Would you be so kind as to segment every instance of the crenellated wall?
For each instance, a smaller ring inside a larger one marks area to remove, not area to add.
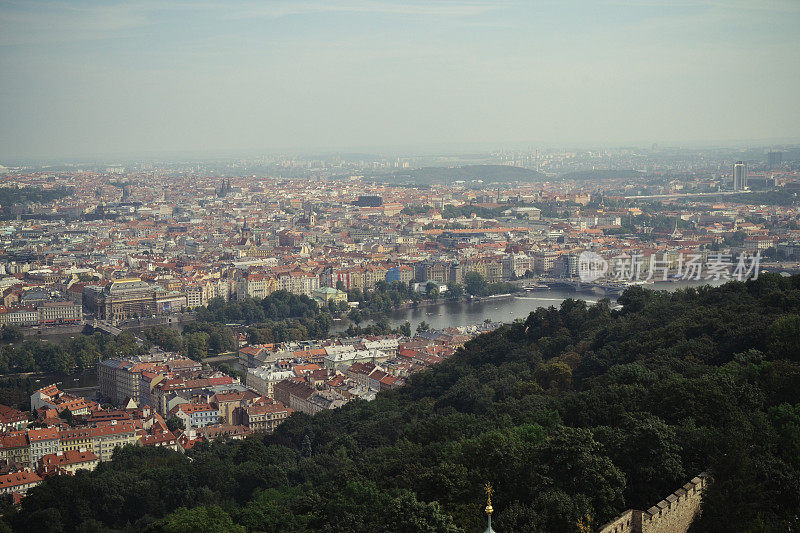
[[[701,509],[702,493],[711,483],[710,477],[705,471],[646,511],[629,509],[613,520],[600,528],[599,533],[685,533],[694,519],[700,514]]]
[[[600,533],[631,533],[641,531],[641,519],[642,511],[629,509],[615,519],[601,527]]]

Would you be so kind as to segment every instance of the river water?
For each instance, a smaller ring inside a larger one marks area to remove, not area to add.
[[[416,330],[417,325],[423,321],[427,322],[432,329],[442,329],[447,327],[472,325],[488,319],[495,322],[511,323],[516,319],[525,319],[534,310],[552,306],[558,308],[564,300],[569,298],[583,300],[590,304],[596,303],[602,297],[589,292],[549,289],[494,299],[477,301],[444,302],[437,304],[397,310],[388,315],[388,322],[393,327],[398,327],[407,321],[411,324],[412,332]],[[674,283],[659,283],[644,285],[649,289],[673,291],[679,288],[709,284],[717,285],[721,282],[682,281]],[[338,333],[346,330],[350,323],[346,321],[335,321],[331,328],[331,333]],[[365,325],[371,323],[367,321],[360,325]],[[612,303],[616,297],[611,297]]]
[[[395,327],[407,321],[411,323],[413,332],[421,321],[426,321],[434,330],[454,326],[465,326],[489,320],[496,322],[512,322],[517,319],[524,319],[534,310],[552,306],[559,307],[566,298],[584,299],[589,303],[595,303],[599,298],[593,294],[559,290],[547,290],[507,297],[479,301],[445,302],[437,305],[420,307],[395,311],[390,316],[390,321]]]

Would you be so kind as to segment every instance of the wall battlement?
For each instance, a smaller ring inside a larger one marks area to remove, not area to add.
[[[613,520],[600,528],[600,533],[685,533],[694,519],[699,515],[703,491],[711,484],[711,476],[704,471],[674,492],[645,511],[629,509]]]

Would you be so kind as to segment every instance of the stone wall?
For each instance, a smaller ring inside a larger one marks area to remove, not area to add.
[[[694,519],[700,514],[703,490],[712,482],[710,477],[705,471],[646,511],[629,509],[599,529],[600,533],[685,533]]]
[[[691,523],[700,513],[701,509],[702,493],[711,481],[706,473],[702,473],[676,491],[646,511],[642,515],[642,533],[682,533],[687,531]]]
[[[641,525],[642,511],[629,509],[613,520],[601,527],[600,532],[603,533],[631,533],[641,531]]]

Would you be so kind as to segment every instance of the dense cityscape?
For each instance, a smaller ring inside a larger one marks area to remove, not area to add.
[[[312,415],[403,386],[409,377],[447,359],[474,336],[511,322],[492,310],[519,298],[531,310],[549,305],[555,290],[614,301],[629,287],[734,280],[736,256],[759,260],[750,278],[764,271],[796,273],[800,264],[800,148],[789,147],[720,155],[719,151],[639,150],[486,154],[481,164],[412,168],[413,159],[281,159],[273,161],[161,166],[153,164],[21,166],[4,169],[0,324],[6,344],[2,352],[3,385],[2,428],[0,455],[7,473],[0,478],[2,491],[19,499],[48,477],[92,469],[126,445],[162,447],[187,454],[199,443],[272,433],[296,411]],[[481,320],[437,329],[392,318],[404,309],[438,312],[444,304],[469,307],[489,301],[495,306]],[[581,270],[581,254],[589,251],[605,258],[639,258],[640,271],[630,268],[587,281]],[[683,255],[697,257],[707,271],[680,271]],[[75,388],[69,380],[96,374],[95,384]],[[266,175],[245,175],[253,164]]]
[[[8,0],[0,9],[0,531],[58,533],[673,533],[788,532],[800,529],[800,63],[800,4],[795,0],[558,0],[247,0],[188,2],[133,0]]]

